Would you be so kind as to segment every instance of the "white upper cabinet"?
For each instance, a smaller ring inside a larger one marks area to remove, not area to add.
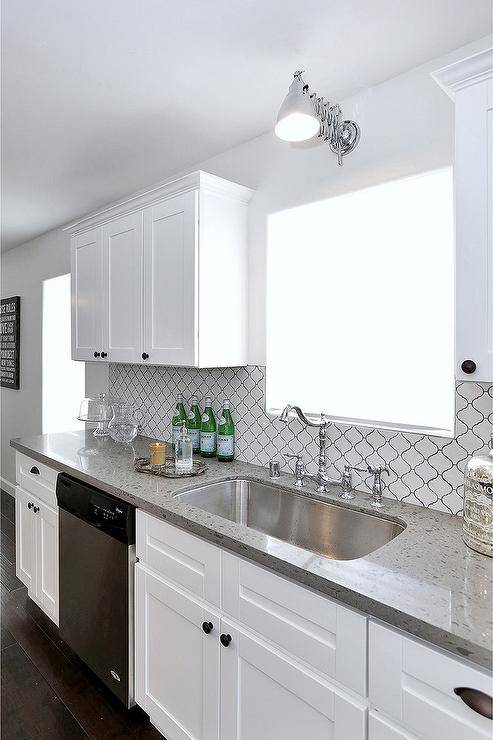
[[[107,354],[107,361],[136,363],[140,360],[142,349],[142,268],[143,246],[143,224],[142,213],[136,213],[118,218],[105,225],[102,230],[103,252],[103,304],[101,313],[102,331],[102,352]]]
[[[72,235],[73,333],[73,359],[199,367],[241,366],[247,363],[247,207],[253,193],[250,189],[200,171],[96,213],[66,228]]]
[[[198,213],[196,192],[192,191],[149,208],[144,213],[145,242],[144,307],[144,347],[151,363],[159,364],[192,366],[197,364],[197,344],[196,317],[197,297],[196,293],[197,259],[197,231]]]
[[[436,71],[432,76],[455,102],[455,172],[456,226],[456,377],[461,380],[493,382],[493,251],[492,232],[493,212],[492,208],[493,192],[493,124],[492,51],[491,46],[467,58]]]
[[[94,353],[101,352],[102,342],[102,324],[101,320],[103,308],[102,293],[102,268],[103,264],[102,237],[101,229],[95,228],[75,236],[71,240],[71,279],[72,301],[72,358],[79,360],[91,360],[96,359]]]

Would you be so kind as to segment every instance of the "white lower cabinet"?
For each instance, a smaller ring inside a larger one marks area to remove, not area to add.
[[[220,622],[222,638],[231,638],[230,644],[221,648],[221,691],[220,734],[221,740],[298,740],[303,737],[312,740],[364,740],[366,732],[366,711],[365,706],[349,698],[296,662],[288,658],[253,634],[245,631],[224,619]]]
[[[58,538],[58,511],[30,493],[17,486],[16,491],[16,575],[27,586],[29,595],[58,626],[59,612],[59,561]]]
[[[416,735],[411,734],[391,721],[386,717],[374,710],[369,711],[369,719],[368,740],[419,740]]]
[[[334,632],[344,634],[343,613],[338,614],[333,603],[257,566],[240,568],[238,559],[217,547],[154,517],[137,512],[137,551],[135,607],[136,650],[135,661],[135,698],[167,740],[297,740],[302,736],[314,740],[365,740],[367,718],[366,699],[343,684],[351,671],[359,674],[352,682],[357,689],[366,687],[366,621],[354,622],[355,613],[347,610],[347,629],[353,632],[353,651],[340,644],[336,647]],[[338,661],[348,664],[348,671],[335,669]],[[252,601],[252,610],[247,609],[248,598]]]
[[[217,740],[218,734],[220,644],[219,639],[219,617],[196,600],[149,571],[141,564],[137,564],[135,583],[135,615],[136,645],[135,668],[136,684],[135,689],[136,701],[149,715],[153,723],[168,740]],[[208,635],[203,628],[204,624],[212,624],[212,629]]]
[[[474,710],[478,692],[492,696],[492,674],[364,615],[203,540],[168,523],[139,511],[137,515],[136,635],[136,700],[168,740],[430,740],[492,740],[493,721]],[[463,701],[453,689],[468,688]],[[29,553],[26,549],[25,568],[29,573]]]
[[[455,693],[455,689],[465,688],[491,696],[493,687],[491,674],[466,664],[398,631],[376,622],[370,621],[369,662],[369,692],[372,708],[384,714],[410,734],[392,735],[382,729],[371,740],[416,736],[423,740],[491,740],[493,729],[493,721],[469,706]]]

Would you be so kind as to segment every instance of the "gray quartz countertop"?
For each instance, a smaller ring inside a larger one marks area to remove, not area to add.
[[[148,454],[146,438],[137,438],[131,446],[114,443],[110,438],[95,438],[90,432],[78,431],[14,439],[10,442],[14,448],[49,466],[72,475],[132,503],[137,507],[316,590],[484,667],[492,669],[492,626],[493,560],[468,549],[462,539],[462,519],[445,513],[398,502],[387,497],[381,514],[406,525],[404,532],[386,545],[365,557],[348,561],[331,560],[173,499],[174,494],[206,483],[242,477],[260,481],[270,481],[267,469],[237,461],[230,463],[207,460],[208,470],[198,478],[170,479],[138,473],[134,470],[134,458]],[[307,483],[301,493],[373,514],[367,494],[359,493],[350,503],[340,501],[338,488],[325,495],[316,494],[312,483]],[[281,476],[279,484],[296,492],[291,474]]]

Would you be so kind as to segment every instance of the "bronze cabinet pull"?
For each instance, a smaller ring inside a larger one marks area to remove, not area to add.
[[[493,697],[489,696],[480,690],[468,687],[458,687],[454,689],[454,693],[459,696],[462,701],[475,712],[491,720],[493,719]]]

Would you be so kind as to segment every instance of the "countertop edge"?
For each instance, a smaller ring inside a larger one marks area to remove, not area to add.
[[[369,616],[407,633],[476,666],[491,671],[493,662],[493,655],[491,651],[456,635],[396,609],[368,596],[306,570],[214,530],[177,513],[150,503],[94,477],[24,445],[19,439],[11,439],[10,447],[60,472],[64,472],[134,505],[138,508],[225,549],[269,569],[286,578],[336,600]],[[224,480],[232,477],[225,475]]]

